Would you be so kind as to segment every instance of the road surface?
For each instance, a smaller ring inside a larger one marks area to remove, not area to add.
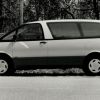
[[[99,76],[95,77],[77,76],[64,76],[50,77],[46,76],[36,77],[13,77],[9,76],[11,77],[0,77],[0,100],[100,100],[100,78]]]

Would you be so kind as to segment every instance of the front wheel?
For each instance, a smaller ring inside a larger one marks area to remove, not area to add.
[[[13,64],[11,60],[10,59],[0,58],[0,75],[12,75],[14,72]]]
[[[98,75],[100,72],[100,57],[89,57],[89,58],[85,60],[84,64],[84,68],[83,69],[87,75]]]

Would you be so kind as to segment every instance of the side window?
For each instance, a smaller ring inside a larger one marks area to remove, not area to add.
[[[2,40],[8,41],[13,40],[13,37],[16,33],[16,31],[14,31],[12,32],[3,38]]]
[[[54,38],[55,39],[66,39],[79,38],[81,37],[81,35],[79,31],[76,23],[70,22],[57,22],[53,23],[47,23],[49,27]]]
[[[84,35],[84,37],[98,37],[99,36],[100,38],[100,24],[98,23],[94,23],[84,22],[86,23],[81,23],[82,30]]]
[[[17,38],[17,40],[21,40],[22,41],[27,40],[25,41],[36,40],[42,40],[43,39],[43,35],[42,28],[40,24],[34,23],[36,24],[28,24],[23,26],[18,29]]]

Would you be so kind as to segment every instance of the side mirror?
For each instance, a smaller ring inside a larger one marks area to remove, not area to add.
[[[13,35],[13,40],[15,41],[17,37],[16,35]]]

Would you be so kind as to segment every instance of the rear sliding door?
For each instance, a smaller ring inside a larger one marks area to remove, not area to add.
[[[68,64],[69,65],[82,64],[82,63],[84,56],[84,48],[86,44],[84,43],[86,43],[84,39],[82,39],[83,35],[83,33],[79,24],[80,23],[75,22],[77,23],[73,22],[56,22],[52,23],[47,23],[48,26],[51,32],[54,39],[50,40],[48,40],[48,64],[51,65],[64,65]]]

